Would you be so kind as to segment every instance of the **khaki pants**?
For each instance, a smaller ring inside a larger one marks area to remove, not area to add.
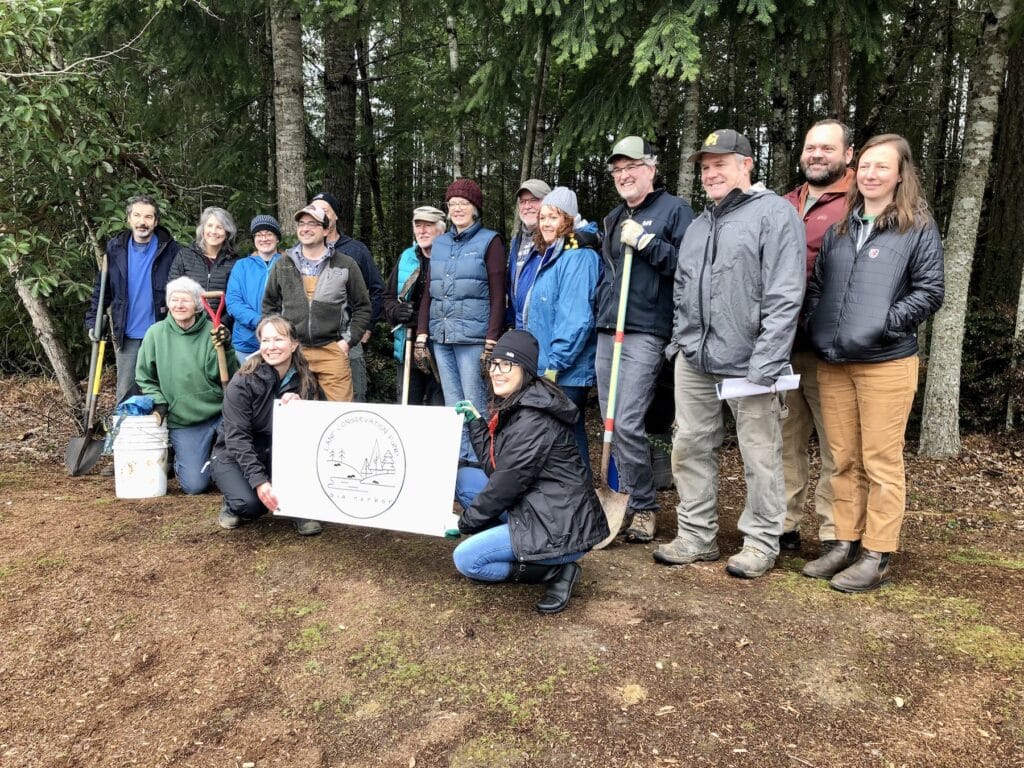
[[[303,354],[307,360],[310,368],[317,377],[318,381],[328,400],[339,402],[353,402],[353,389],[351,372],[347,354],[335,342],[319,347],[302,347]]]
[[[814,496],[814,508],[819,522],[818,535],[820,541],[835,540],[831,479],[834,468],[832,455],[828,445],[821,408],[820,392],[817,374],[818,361],[813,352],[807,350],[793,353],[791,362],[795,373],[801,375],[800,388],[786,393],[787,415],[782,423],[782,452],[787,508],[784,532],[797,530],[803,517],[809,489],[810,471],[808,443],[812,430],[817,433],[821,460],[821,469]]]
[[[835,466],[832,483],[836,539],[852,541],[860,540],[865,548],[879,552],[896,552],[905,509],[906,481],[903,454],[906,427],[918,382],[918,357],[912,357],[878,363],[819,363],[818,376],[825,427]]]

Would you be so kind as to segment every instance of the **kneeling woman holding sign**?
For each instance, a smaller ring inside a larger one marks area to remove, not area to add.
[[[495,347],[488,367],[492,394],[490,421],[485,423],[471,403],[463,400],[455,406],[468,422],[472,443],[489,480],[458,519],[460,532],[473,535],[453,551],[455,567],[470,579],[489,582],[506,581],[547,585],[547,591],[536,607],[541,613],[557,613],[567,606],[572,590],[580,575],[579,559],[609,534],[606,518],[582,464],[573,432],[578,410],[555,384],[537,376],[538,341],[527,331],[514,330],[504,334]]]
[[[273,413],[274,401],[279,398],[284,403],[300,399],[323,399],[317,382],[301,352],[293,325],[281,316],[271,315],[262,319],[255,330],[260,354],[249,357],[231,380],[224,394],[223,417],[217,436],[212,459],[214,480],[225,498],[217,523],[224,529],[234,529],[243,521],[250,521],[277,509],[278,502],[270,482]],[[321,533],[321,524],[314,520],[295,519],[294,526],[301,536]]]

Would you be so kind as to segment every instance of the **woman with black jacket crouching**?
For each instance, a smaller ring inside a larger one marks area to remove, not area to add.
[[[492,394],[489,421],[485,422],[469,401],[461,401],[455,406],[469,424],[470,437],[488,481],[459,518],[459,531],[472,535],[452,553],[456,569],[471,579],[483,582],[507,581],[548,585],[546,593],[536,606],[541,613],[558,613],[566,607],[581,570],[577,561],[609,534],[606,518],[582,464],[573,431],[578,411],[558,387],[548,380],[536,377],[539,351],[536,339],[527,331],[509,330],[492,350],[489,371]]]
[[[249,357],[229,383],[224,393],[223,416],[217,435],[212,460],[214,481],[225,497],[218,519],[221,529],[235,529],[244,521],[250,521],[279,508],[271,483],[272,429],[274,401],[278,399],[285,403],[300,399],[323,399],[323,394],[302,353],[292,324],[281,316],[269,315],[261,320],[256,329],[260,352]],[[299,535],[315,535],[322,531],[321,523],[314,520],[295,519],[294,526]]]

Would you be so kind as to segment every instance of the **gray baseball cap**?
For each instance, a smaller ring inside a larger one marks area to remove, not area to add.
[[[516,193],[516,199],[524,191],[526,191],[539,200],[542,200],[551,190],[550,186],[542,180],[538,179],[528,179],[521,184]]]
[[[617,157],[624,157],[636,160],[640,160],[647,156],[652,156],[656,155],[656,149],[651,143],[638,136],[626,136],[618,141],[613,147],[610,155],[608,159],[608,163],[612,163]]]

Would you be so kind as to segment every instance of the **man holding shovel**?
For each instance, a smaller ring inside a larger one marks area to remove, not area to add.
[[[645,430],[645,415],[653,397],[656,378],[662,364],[662,354],[671,335],[672,285],[679,246],[694,215],[688,203],[657,185],[657,159],[654,147],[639,136],[627,136],[616,143],[607,162],[617,191],[624,201],[604,219],[603,274],[597,290],[596,326],[598,333],[596,371],[601,412],[606,415],[610,389],[616,387],[612,443],[620,490],[628,495],[625,528],[627,542],[648,543],[654,538],[657,506],[650,452]],[[621,352],[616,379],[612,382],[614,344],[621,331]],[[616,330],[621,303],[625,303],[623,328]],[[624,272],[631,272],[624,291],[622,286]],[[632,270],[623,269],[628,259]]]
[[[135,393],[135,369],[141,343],[149,327],[167,315],[165,289],[171,264],[178,252],[179,246],[168,230],[159,225],[160,215],[157,201],[148,195],[139,195],[128,199],[126,206],[128,228],[119,232],[109,239],[106,245],[108,269],[106,287],[100,307],[102,273],[96,276],[90,307],[84,320],[90,339],[94,334],[96,315],[110,310],[111,334],[116,353],[117,382],[115,400],[119,403],[127,396]]]

